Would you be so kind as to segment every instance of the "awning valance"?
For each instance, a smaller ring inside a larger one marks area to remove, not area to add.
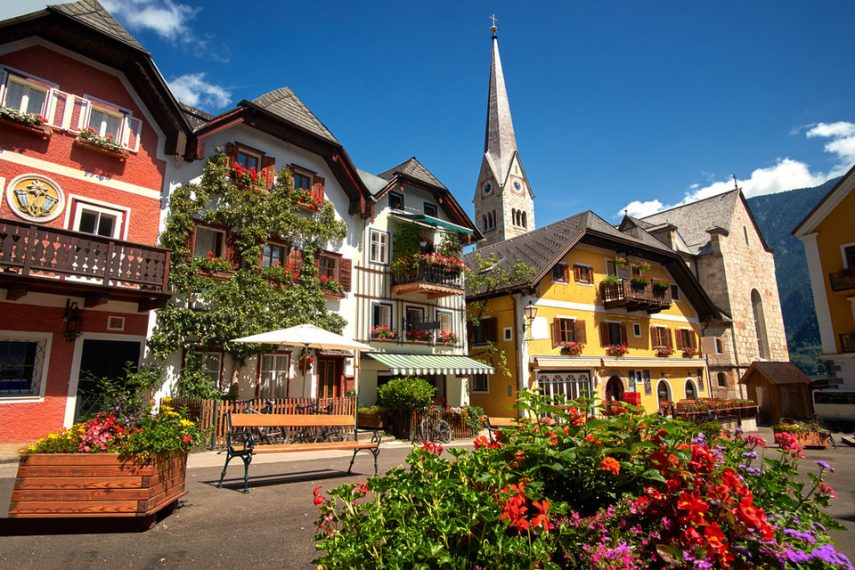
[[[603,367],[610,368],[637,368],[641,367],[650,368],[700,368],[704,366],[704,360],[688,358],[637,358],[615,357],[602,357],[602,363]]]
[[[474,236],[474,230],[435,217],[422,214],[414,214],[397,210],[392,213],[395,217],[416,222],[430,226],[464,234],[470,236]]]
[[[391,373],[395,375],[442,374],[468,375],[475,374],[495,374],[495,369],[488,365],[465,356],[445,355],[416,355],[377,353],[369,353],[367,356],[389,367]]]
[[[586,368],[600,368],[602,365],[602,360],[598,358],[553,357],[535,357],[535,366],[539,369],[563,369]]]

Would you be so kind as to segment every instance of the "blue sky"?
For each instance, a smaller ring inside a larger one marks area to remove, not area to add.
[[[818,184],[855,163],[855,75],[852,71],[855,39],[849,27],[855,19],[855,1],[581,2],[456,0],[425,2],[381,1],[198,2],[194,0],[101,0],[147,48],[180,97],[215,114],[243,98],[250,99],[280,86],[289,85],[332,131],[360,167],[376,173],[415,155],[453,191],[469,212],[483,147],[490,51],[489,14],[498,17],[500,47],[520,154],[535,192],[538,226],[589,208],[614,222],[627,203],[635,214],[732,188],[734,173],[749,196]],[[37,5],[29,0],[16,0],[0,9],[0,16]]]

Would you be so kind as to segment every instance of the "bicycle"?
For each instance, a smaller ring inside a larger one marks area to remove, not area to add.
[[[269,444],[280,441],[286,444],[288,437],[285,428],[271,427],[260,427],[255,429],[257,433],[259,441]],[[245,413],[252,414],[273,414],[273,400],[267,399],[265,403],[264,409],[260,412],[254,409],[252,405],[252,401],[247,402]],[[251,428],[243,428],[247,430]]]
[[[447,421],[440,418],[441,408],[433,408],[427,407],[423,409],[424,415],[420,423],[419,430],[419,437],[424,441],[429,441],[441,443],[451,442],[452,434],[450,426]]]

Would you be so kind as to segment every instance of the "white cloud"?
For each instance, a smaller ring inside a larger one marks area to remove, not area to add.
[[[781,192],[799,188],[815,186],[829,179],[844,174],[855,162],[855,123],[839,121],[831,123],[817,123],[791,131],[791,134],[798,134],[804,131],[807,138],[817,138],[830,139],[824,146],[824,150],[836,158],[838,162],[827,172],[813,172],[806,163],[786,157],[777,159],[773,165],[753,170],[748,178],[737,181],[746,197],[750,197]],[[626,206],[629,216],[643,217],[661,210],[707,198],[734,189],[733,178],[711,182],[704,186],[696,183],[689,186],[689,190],[681,201],[674,204],[666,205],[659,200],[642,201],[636,200]],[[623,215],[622,211],[616,215]]]
[[[231,92],[223,87],[206,81],[204,73],[193,73],[179,76],[169,82],[170,87],[178,100],[182,102],[195,107],[199,106],[211,109],[219,109],[228,105],[231,100]]]
[[[200,10],[184,4],[177,4],[170,0],[102,0],[102,4],[111,14],[120,19],[131,29],[150,30],[171,41],[180,40],[185,41],[190,35],[188,23]]]

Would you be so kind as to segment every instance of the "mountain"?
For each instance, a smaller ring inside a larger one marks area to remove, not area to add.
[[[749,198],[748,203],[766,241],[773,247],[779,293],[791,360],[808,375],[822,373],[817,359],[820,353],[820,340],[803,244],[799,239],[791,235],[793,229],[831,189],[839,179],[832,179],[817,187],[799,189]]]

